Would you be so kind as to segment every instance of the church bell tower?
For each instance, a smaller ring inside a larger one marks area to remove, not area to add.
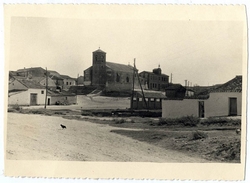
[[[93,52],[92,61],[92,85],[96,86],[105,87],[106,83],[106,53],[99,48],[99,49]]]

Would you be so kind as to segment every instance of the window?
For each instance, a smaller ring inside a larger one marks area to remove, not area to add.
[[[41,94],[44,94],[44,90],[43,91],[42,89]]]
[[[126,77],[127,84],[129,81],[129,77]]]
[[[67,100],[67,97],[64,98]]]
[[[118,73],[116,75],[116,82],[120,82],[120,77]]]
[[[70,84],[71,86],[71,81]]]
[[[68,85],[68,82],[66,82],[66,85]]]

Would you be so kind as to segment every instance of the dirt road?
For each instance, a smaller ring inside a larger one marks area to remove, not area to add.
[[[14,113],[8,113],[7,132],[7,147],[6,151],[7,155],[7,159],[18,160],[64,160],[87,161],[116,161],[151,162],[205,162],[206,160],[188,156],[179,152],[168,150],[143,142],[138,141],[131,138],[110,132],[110,130],[119,129],[119,128],[109,126],[105,124],[96,124],[86,121],[68,120],[60,117],[22,114]],[[60,124],[66,125],[67,129],[61,129]]]

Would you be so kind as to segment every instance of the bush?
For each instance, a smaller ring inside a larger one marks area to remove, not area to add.
[[[223,117],[225,118],[218,117],[220,118],[216,117],[210,117],[206,119],[201,122],[202,125],[211,126],[209,125],[222,126],[240,126],[241,124],[241,119],[235,119],[229,118]]]
[[[205,138],[209,137],[208,136],[205,132],[200,131],[197,131],[193,132],[192,136],[192,140],[197,140]]]
[[[194,127],[192,126],[197,126],[198,123],[199,125],[200,119],[198,117],[190,116],[185,116],[187,117],[176,118],[172,118],[168,119],[164,118],[160,118],[158,124],[157,124],[158,126],[167,125],[174,125],[189,126]]]
[[[31,111],[30,112],[30,113],[35,114],[44,114],[44,112],[39,110],[33,110]]]
[[[123,119],[119,119],[121,120],[114,120],[115,122],[115,124],[121,124],[127,122]]]
[[[8,112],[16,112],[16,110],[12,108],[8,108]]]
[[[23,109],[17,104],[13,106],[12,105],[12,109],[16,110],[17,111],[21,111]]]

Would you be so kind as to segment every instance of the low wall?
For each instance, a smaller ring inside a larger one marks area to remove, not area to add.
[[[63,104],[76,104],[77,102],[77,97],[75,96],[51,96],[51,100],[50,104],[53,105],[55,105],[58,101]]]
[[[163,100],[162,103],[162,117],[165,118],[177,118],[185,116],[189,116],[193,115],[194,117],[198,117],[198,101],[201,101],[197,99],[185,99],[183,100]]]

